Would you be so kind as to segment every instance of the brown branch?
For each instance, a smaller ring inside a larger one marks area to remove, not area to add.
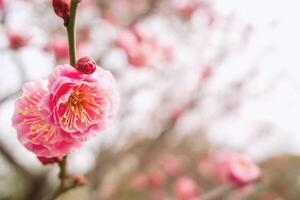
[[[10,94],[9,94],[4,97],[0,99],[0,105],[4,103],[14,97],[20,94],[21,93],[21,89],[19,89],[15,91]]]
[[[65,156],[62,161],[58,163],[60,170],[60,172],[58,176],[60,180],[60,185],[58,188],[50,197],[46,198],[48,200],[54,200],[56,199],[67,192],[71,190],[84,185],[84,183],[77,182],[74,180],[69,178],[69,176],[67,172],[67,156]]]
[[[226,186],[221,186],[214,189],[205,194],[204,194],[200,197],[197,199],[195,200],[213,200],[217,199],[223,195],[224,195],[229,192],[235,189],[236,187],[232,185],[224,185]]]
[[[158,4],[159,4],[161,0],[150,0],[148,8],[143,12],[134,17],[129,23],[126,27],[131,27],[138,23],[140,21],[141,21],[151,15],[158,6]]]
[[[1,143],[0,144],[0,150],[1,154],[10,164],[12,166],[21,174],[27,178],[30,178],[34,176],[34,174],[27,169],[16,160],[10,153],[5,146]]]

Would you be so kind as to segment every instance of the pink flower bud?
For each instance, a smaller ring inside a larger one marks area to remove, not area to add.
[[[14,49],[18,49],[27,45],[29,41],[29,39],[28,35],[22,33],[22,31],[18,30],[10,30],[7,34],[9,42],[9,44],[10,48]]]
[[[71,0],[52,0],[52,4],[55,12],[57,16],[61,17],[64,21],[64,24],[67,25],[69,20],[70,12],[70,4]]]
[[[84,176],[80,175],[75,177],[74,178],[73,180],[74,184],[79,185],[81,186],[86,184],[87,182],[86,178]]]
[[[85,74],[93,74],[91,73],[95,72],[96,68],[96,63],[92,58],[85,56],[87,57],[83,57],[78,60],[76,64],[76,69],[81,72]]]
[[[44,165],[52,164],[61,162],[62,161],[62,157],[54,157],[52,158],[40,157],[39,156],[37,157],[40,162]]]
[[[194,199],[199,196],[200,192],[200,190],[195,181],[190,178],[186,176],[182,176],[184,177],[181,177],[176,181],[174,189],[176,196],[181,200],[190,200]]]

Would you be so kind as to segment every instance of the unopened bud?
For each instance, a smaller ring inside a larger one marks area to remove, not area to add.
[[[96,63],[92,58],[88,57],[83,57],[81,58],[77,61],[76,66],[75,66],[77,70],[85,74],[91,74],[95,71],[97,66],[96,67]]]
[[[81,175],[74,177],[73,182],[74,180],[74,184],[79,185],[85,185],[87,182],[85,177]]]
[[[69,21],[70,13],[70,4],[71,0],[52,0],[52,4],[55,12],[57,16],[61,17],[64,21],[65,26],[67,26]]]

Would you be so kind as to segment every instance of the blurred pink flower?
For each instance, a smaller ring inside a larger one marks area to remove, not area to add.
[[[199,7],[199,3],[197,1],[193,0],[178,0],[176,1],[175,2],[175,6],[176,10],[178,13],[180,17],[187,20],[191,18],[194,13]]]
[[[214,175],[213,164],[211,156],[207,154],[208,155],[202,155],[200,159],[198,161],[197,166],[197,170],[202,177],[203,175],[203,177],[208,179],[215,178]]]
[[[178,107],[177,107],[171,112],[171,116],[170,117],[173,122],[175,122],[181,117],[185,114],[186,110],[187,110],[186,105],[182,105]]]
[[[149,174],[149,178],[150,186],[155,189],[158,189],[164,187],[164,186],[166,182],[167,177],[165,173],[163,173],[165,172],[159,169],[152,169]]]
[[[68,42],[66,38],[57,36],[58,37],[55,37],[51,45],[50,46],[50,50],[52,49],[57,60],[65,60],[69,58],[69,51]]]
[[[215,171],[216,175],[221,182],[224,183],[228,183],[230,181],[229,178],[229,165],[228,165],[230,157],[231,157],[231,153],[227,152],[219,152],[221,153],[217,153],[214,158]]]
[[[250,183],[256,180],[261,176],[261,172],[258,166],[254,163],[247,157],[245,155],[235,154],[231,157],[229,164],[229,165],[231,180],[234,184],[238,185],[242,185]]]
[[[108,10],[108,11],[103,12],[102,14],[102,18],[113,25],[117,25],[119,20],[118,20],[117,16],[114,15],[114,13]]]
[[[200,75],[200,79],[199,84],[203,84],[204,82],[208,80],[214,75],[214,71],[213,66],[209,65],[206,66],[201,70]]]
[[[142,174],[138,174],[134,176],[131,181],[130,185],[133,189],[138,190],[144,189],[148,186],[149,182],[148,181],[148,177]]]
[[[178,178],[176,182],[175,181],[174,191],[177,197],[181,200],[192,200],[199,196],[200,194],[200,189],[193,179],[190,179],[192,178],[185,176],[181,176],[183,177]]]
[[[39,157],[51,158],[56,157],[60,157],[68,154],[74,149],[80,147],[81,143],[73,138],[59,127],[49,122],[48,117],[50,113],[43,109],[43,97],[47,94],[47,90],[43,88],[42,83],[38,82],[34,83],[26,83],[23,87],[23,95],[17,101],[15,105],[15,111],[12,119],[14,128],[16,128],[19,140],[28,150],[33,152]]]
[[[256,180],[260,177],[261,174],[260,170],[255,163],[252,162],[249,158],[242,154],[234,153],[229,153],[225,152],[217,155],[215,164],[216,168],[216,173],[218,177],[223,183],[227,183],[230,182],[236,185],[244,185],[252,182]]]
[[[144,41],[144,39],[140,32],[135,31],[137,30],[130,31],[132,30],[123,30],[119,35],[117,39],[116,43],[118,47],[124,50],[127,56],[129,64],[136,67],[140,67],[145,66],[148,62],[153,53],[156,46],[156,45],[155,41]]]
[[[0,0],[0,10],[3,10],[5,8],[6,0]]]
[[[162,166],[162,167],[167,174],[171,176],[175,176],[179,174],[182,170],[182,166],[180,160],[175,156],[171,154],[167,154],[161,158],[160,162]]]
[[[83,0],[85,1],[81,1],[81,5],[80,5],[79,9],[87,9],[94,8],[98,5],[96,5],[96,1],[94,0]]]
[[[160,189],[152,191],[151,196],[151,200],[166,200],[167,198],[166,192],[162,189]]]
[[[30,38],[26,33],[25,35],[24,31],[15,29],[16,30],[9,30],[7,34],[8,40],[9,40],[9,44],[10,48],[14,49],[18,49],[25,46],[29,43]]]
[[[98,66],[94,73],[90,74],[84,74],[78,71],[70,65],[60,65],[62,66],[57,66],[55,72],[50,76],[48,85],[49,93],[46,100],[47,107],[51,113],[49,118],[53,124],[59,126],[73,137],[81,140],[85,140],[94,133],[98,132],[106,128],[115,116],[119,105],[119,94],[116,89],[115,81],[110,72],[106,71],[99,67]]]

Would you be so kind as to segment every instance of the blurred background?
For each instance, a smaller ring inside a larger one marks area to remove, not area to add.
[[[300,108],[300,82],[299,75],[300,29],[296,20],[300,17],[298,0],[275,1],[270,0],[82,0],[79,8],[77,24],[78,54],[82,56],[89,55],[97,61],[98,65],[112,72],[116,79],[121,96],[121,104],[118,116],[111,127],[96,137],[70,156],[69,168],[71,175],[85,174],[89,183],[84,187],[68,193],[60,199],[109,200],[168,200],[177,199],[173,188],[178,177],[187,176],[194,180],[201,194],[223,184],[215,172],[215,157],[225,152],[237,152],[246,154],[259,164],[263,172],[260,182],[223,195],[220,199],[298,200],[300,195],[300,161],[298,157],[300,150],[299,120]],[[42,167],[37,158],[20,144],[11,122],[15,100],[20,94],[23,82],[47,78],[57,65],[68,63],[68,49],[66,33],[62,20],[55,15],[50,0],[0,0],[0,184],[0,200],[39,200],[56,186],[58,169],[53,166]]]

